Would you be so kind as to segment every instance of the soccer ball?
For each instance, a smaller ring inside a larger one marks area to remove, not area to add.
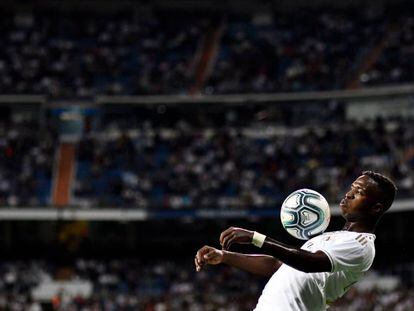
[[[299,239],[306,240],[325,231],[329,224],[330,220],[330,209],[327,200],[319,193],[313,190],[307,189],[300,189],[290,194],[285,200],[282,205],[280,215],[282,224],[289,234]]]

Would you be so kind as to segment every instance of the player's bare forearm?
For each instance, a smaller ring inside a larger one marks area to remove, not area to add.
[[[226,251],[223,251],[223,260],[222,262],[236,268],[258,275],[269,277],[271,276],[278,270],[282,263],[274,257],[268,255],[244,254]]]
[[[325,253],[321,251],[318,251],[314,253],[292,246],[286,245],[280,242],[268,237],[267,236],[262,247],[266,251],[268,251],[282,262],[298,270],[305,272],[331,272],[331,263],[329,259]]]
[[[305,272],[331,272],[331,263],[327,255],[321,251],[314,253],[292,246],[287,245],[268,237],[266,237],[262,246],[265,251],[281,261],[282,262],[298,270]],[[244,244],[252,243],[254,232],[244,229],[235,227],[231,227],[221,233],[220,238],[220,243],[224,250],[228,250],[233,243]]]
[[[257,275],[269,277],[275,273],[282,263],[270,255],[257,255],[236,253],[217,249],[211,246],[205,245],[197,251],[194,260],[196,271],[200,271],[206,265],[215,265],[223,263]]]

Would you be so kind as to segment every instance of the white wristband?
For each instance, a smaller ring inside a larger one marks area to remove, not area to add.
[[[257,247],[261,248],[263,246],[266,236],[255,231],[252,240],[252,244],[256,246]]]

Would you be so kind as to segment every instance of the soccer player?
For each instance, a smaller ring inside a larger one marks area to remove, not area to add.
[[[300,248],[287,245],[259,233],[239,228],[231,227],[221,233],[220,238],[221,250],[208,246],[202,247],[197,253],[195,259],[196,270],[200,271],[205,264],[215,265],[222,263],[256,274],[271,277],[259,298],[255,311],[325,310],[327,305],[343,295],[352,285],[362,278],[364,274],[371,266],[375,255],[374,236],[375,228],[382,215],[389,209],[393,202],[397,188],[391,180],[381,174],[370,171],[366,171],[353,182],[350,189],[340,203],[341,212],[346,221],[343,230],[339,231],[324,233],[309,240]],[[247,244],[251,243],[273,255],[251,255],[227,251],[233,243]]]

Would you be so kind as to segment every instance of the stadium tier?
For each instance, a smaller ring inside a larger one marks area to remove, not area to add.
[[[414,22],[411,14],[401,14],[391,23],[391,27],[378,48],[378,49],[382,49],[382,52],[373,64],[362,73],[359,80],[365,85],[392,84],[396,84],[414,80],[413,79],[413,65],[410,60],[412,53],[412,42],[414,27]]]
[[[279,205],[290,191],[309,185],[326,196],[329,202],[338,203],[350,180],[365,169],[382,170],[395,179],[399,188],[399,199],[413,196],[413,160],[412,145],[414,129],[411,117],[388,117],[362,121],[346,119],[343,104],[322,102],[313,104],[279,105],[276,109],[270,105],[254,105],[240,108],[227,106],[181,108],[160,106],[164,111],[154,113],[154,108],[118,106],[114,115],[112,107],[102,108],[87,118],[86,129],[74,146],[74,178],[71,185],[73,195],[67,205],[89,207],[120,207],[158,209],[203,208],[223,209],[230,208],[271,208]],[[42,110],[46,120],[40,121],[24,115],[24,109],[15,108],[11,111],[4,110],[3,125],[1,201],[4,206],[41,206],[52,205],[52,176],[58,179],[59,140],[58,119],[50,109]]]
[[[75,189],[76,200],[83,206],[119,206],[165,208],[196,208],[269,207],[278,205],[290,191],[310,185],[329,198],[330,202],[339,202],[349,181],[365,168],[386,172],[398,180],[402,197],[412,195],[410,144],[413,130],[411,120],[385,120],[379,119],[369,122],[344,121],[340,123],[325,123],[317,127],[311,126],[287,127],[282,123],[277,126],[268,124],[262,127],[253,119],[233,122],[245,124],[241,128],[226,124],[204,128],[195,128],[183,119],[172,127],[160,128],[150,120],[144,121],[144,127],[118,130],[115,122],[108,128],[104,127],[91,132],[80,141],[78,153],[77,178]],[[202,117],[203,112],[192,116],[197,119]]]
[[[333,11],[316,11],[308,10],[304,12],[296,12],[288,14],[279,13],[271,16],[254,19],[250,16],[234,17],[230,16],[225,23],[215,66],[205,88],[205,93],[249,93],[324,90],[329,89],[344,89],[367,51],[381,39],[387,26],[387,19],[383,16],[371,17],[360,11],[357,15],[353,11],[348,13]]]
[[[211,269],[198,273],[189,268],[191,263],[168,262],[146,263],[135,260],[117,260],[109,261],[80,259],[72,265],[60,270],[52,263],[43,261],[19,262],[1,262],[0,273],[3,281],[0,285],[0,307],[7,310],[12,309],[38,310],[45,305],[40,297],[48,295],[46,287],[52,288],[56,277],[63,274],[70,275],[70,279],[60,283],[61,289],[52,299],[54,310],[117,310],[121,309],[145,311],[156,310],[200,310],[211,311],[220,310],[247,311],[253,309],[264,280],[226,267]],[[364,311],[369,310],[391,310],[410,311],[414,300],[414,291],[401,286],[396,279],[385,275],[371,273],[368,277],[369,281],[365,283],[365,288],[361,286],[355,288],[344,297],[331,306],[329,310],[339,311],[346,310]],[[82,283],[87,290],[80,292],[73,292],[68,285],[75,281]],[[382,282],[382,289],[371,289],[374,282]],[[89,284],[93,285],[93,290],[89,291]],[[375,301],[375,309],[370,308]]]
[[[1,42],[4,47],[0,54],[0,92],[8,94],[45,94],[55,97],[88,97],[100,94],[118,94],[183,93],[189,88],[191,66],[204,30],[208,24],[203,18],[185,16],[180,17],[178,13],[173,17],[167,14],[152,16],[134,16],[130,12],[111,15],[95,16],[89,12],[59,13],[51,11],[11,14],[7,12],[2,13],[0,27],[2,33]]]
[[[344,89],[356,83],[374,85],[413,81],[410,57],[411,19],[406,12],[399,11],[388,14],[373,10],[348,11],[332,9],[252,14],[215,13],[207,11],[183,12],[156,11],[138,12],[131,10],[114,13],[41,9],[21,12],[3,9],[0,25],[2,50],[0,54],[0,92],[4,94],[43,94],[56,98],[91,97],[104,94],[185,94],[197,92],[208,94],[323,90]]]

